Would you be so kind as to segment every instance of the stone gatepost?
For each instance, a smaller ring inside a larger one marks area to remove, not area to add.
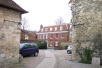
[[[72,16],[73,32],[73,52],[72,56],[73,54],[72,59],[75,60],[80,60],[79,56],[77,52],[77,51],[81,51],[80,47],[87,47],[87,46],[91,48],[92,50],[93,48],[94,53],[92,61],[92,64],[96,62],[94,61],[97,60],[98,64],[94,64],[94,65],[98,65],[102,64],[102,46],[101,44],[102,42],[100,42],[102,39],[102,35],[101,37],[102,33],[102,0],[71,0],[70,2],[72,5],[71,10],[72,8]],[[96,39],[98,38],[100,37],[100,39]],[[94,58],[97,57],[99,58]]]

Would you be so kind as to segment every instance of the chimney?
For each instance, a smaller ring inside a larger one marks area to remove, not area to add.
[[[40,26],[40,32],[43,27],[42,23]]]

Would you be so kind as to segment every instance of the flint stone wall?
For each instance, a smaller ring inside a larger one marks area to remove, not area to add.
[[[19,56],[19,51],[20,37],[20,25],[17,23],[20,22],[21,17],[21,13],[17,11],[11,9],[5,8],[0,6],[0,68],[4,68],[3,67],[7,68],[7,67],[12,65],[13,64],[18,62]]]
[[[72,17],[73,31],[73,57],[72,55],[73,60],[79,59],[78,55],[77,50],[80,50],[81,52],[80,47],[87,47],[85,46],[89,47],[95,51],[93,55],[95,57],[102,57],[102,0],[72,0],[72,13],[73,19]]]

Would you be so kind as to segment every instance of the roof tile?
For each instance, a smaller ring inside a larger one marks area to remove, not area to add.
[[[22,8],[12,0],[0,0],[0,5],[5,7],[13,9],[19,11],[23,13],[29,13],[27,11]]]

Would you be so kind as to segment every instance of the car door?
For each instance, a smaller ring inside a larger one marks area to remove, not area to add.
[[[34,52],[39,52],[39,49],[37,45],[36,44],[32,44],[34,45]]]
[[[29,46],[30,46],[29,49],[30,54],[34,54],[34,48],[33,44],[30,43]]]
[[[24,56],[29,55],[30,55],[30,48],[31,48],[30,44],[25,44],[22,49],[22,53]]]

